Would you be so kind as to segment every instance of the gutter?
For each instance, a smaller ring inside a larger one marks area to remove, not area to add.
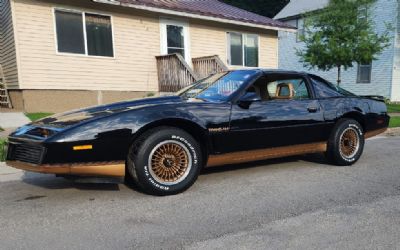
[[[163,8],[151,7],[143,5],[139,5],[127,3],[122,3],[118,1],[112,0],[92,0],[93,2],[118,6],[133,8],[139,10],[144,10],[152,12],[165,14],[191,18],[217,22],[231,24],[244,26],[268,30],[284,31],[291,32],[296,32],[296,28],[289,28],[277,27],[266,25],[256,24],[240,21],[232,20],[221,18],[202,15],[172,10],[164,9]]]

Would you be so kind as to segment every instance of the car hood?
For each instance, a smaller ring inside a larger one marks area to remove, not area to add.
[[[184,101],[178,96],[165,96],[167,97],[148,98],[130,101],[121,102],[105,105],[92,107],[68,112],[54,115],[37,121],[30,124],[30,125],[34,126],[62,128],[73,126],[73,125],[93,120],[113,115],[114,114],[124,112],[131,110],[148,106],[180,102]]]

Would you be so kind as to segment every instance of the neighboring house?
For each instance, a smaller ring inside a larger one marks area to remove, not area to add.
[[[368,18],[372,18],[375,25],[375,30],[379,33],[383,32],[386,28],[385,23],[391,23],[395,29],[391,34],[391,46],[383,51],[376,61],[371,62],[371,64],[360,65],[355,63],[353,68],[349,69],[343,73],[342,80],[342,87],[360,95],[381,95],[391,99],[393,101],[400,101],[400,2],[397,0],[377,0],[376,4],[360,11],[366,11]],[[279,32],[279,67],[294,70],[299,70],[308,71],[308,68],[304,68],[302,63],[299,62],[299,58],[296,54],[296,49],[304,48],[304,43],[300,42],[298,38],[303,31],[303,15],[326,7],[330,0],[323,0],[319,1],[311,0],[291,0],[289,4],[276,15],[274,19],[282,21],[298,28],[297,34],[285,32]],[[337,70],[333,70],[328,72],[314,71],[313,72],[322,76],[335,83],[337,79]],[[364,18],[361,14],[359,18]]]
[[[161,78],[166,79],[165,70],[160,73],[160,67],[165,67],[164,62],[169,63],[169,69],[173,69],[175,64],[185,68],[187,74],[197,74],[191,70],[192,60],[201,57],[218,55],[218,65],[225,64],[230,68],[241,67],[255,67],[278,68],[278,30],[296,31],[286,24],[222,3],[216,0],[173,0],[169,1],[143,0],[0,0],[0,56],[0,63],[4,69],[10,96],[14,107],[28,111],[57,111],[145,96],[149,93],[159,93]],[[176,56],[172,64],[169,57],[156,57],[177,52],[181,57]]]

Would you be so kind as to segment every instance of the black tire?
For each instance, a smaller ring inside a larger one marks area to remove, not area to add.
[[[137,185],[145,192],[149,194],[162,196],[167,195],[172,195],[180,193],[191,187],[196,180],[201,169],[203,163],[200,145],[190,134],[180,129],[172,127],[157,127],[146,132],[138,138],[132,146],[129,153],[127,163],[127,168],[129,173]]]
[[[336,165],[343,166],[348,166],[353,164],[357,162],[361,156],[364,148],[365,139],[364,138],[362,126],[356,121],[352,119],[340,119],[336,124],[333,130],[328,142],[327,155],[328,160],[332,163]]]

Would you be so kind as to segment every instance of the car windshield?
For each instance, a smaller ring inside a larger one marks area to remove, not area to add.
[[[227,101],[232,94],[237,91],[240,87],[254,76],[256,72],[255,70],[245,70],[241,71],[236,71],[224,72],[218,73],[197,82],[191,86],[180,91],[178,95],[185,99],[199,99],[216,102]]]

